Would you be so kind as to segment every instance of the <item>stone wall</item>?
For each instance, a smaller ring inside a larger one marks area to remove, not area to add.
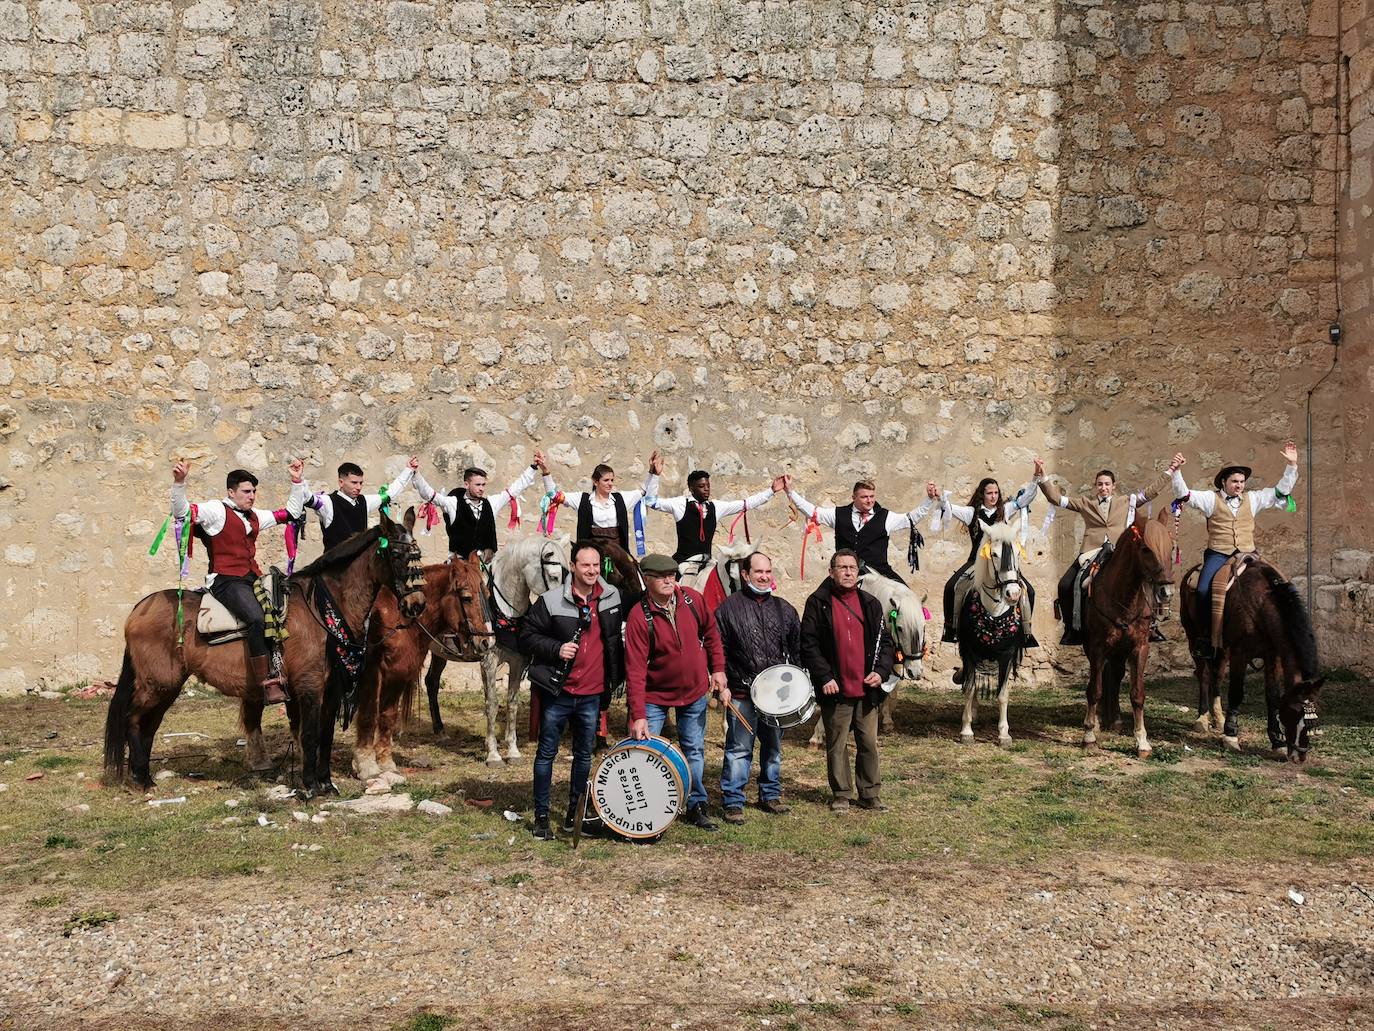
[[[470,456],[509,477],[541,442],[570,481],[607,459],[633,482],[654,445],[668,452],[670,482],[698,464],[715,472],[718,491],[750,488],[787,468],[814,499],[842,500],[856,475],[877,475],[888,505],[913,504],[930,478],[965,495],[983,474],[1018,484],[1038,453],[1075,489],[1104,464],[1136,483],[1181,448],[1200,482],[1224,459],[1254,459],[1261,481],[1277,476],[1279,442],[1302,429],[1304,393],[1329,358],[1324,329],[1334,314],[1335,3],[931,2],[495,2],[169,3],[0,0],[0,389],[0,532],[0,691],[113,673],[129,604],[171,579],[172,561],[145,553],[166,505],[169,460],[195,457],[194,487],[212,497],[231,464],[262,470],[267,499],[284,494],[286,457],[302,452],[319,480],[345,456],[363,462],[374,482],[417,450],[433,480],[450,484]],[[1068,519],[1033,549],[1032,574],[1047,590],[1073,549]],[[1301,561],[1302,518],[1267,518],[1262,545],[1287,566]],[[928,550],[921,577],[933,596],[966,547],[951,533]],[[778,505],[757,519],[794,577],[797,534]]]

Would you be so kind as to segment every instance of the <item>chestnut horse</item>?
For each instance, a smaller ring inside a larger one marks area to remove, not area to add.
[[[395,731],[409,720],[426,656],[432,654],[437,661],[480,662],[493,646],[493,634],[482,599],[483,586],[480,560],[475,556],[422,567],[425,606],[422,614],[410,620],[403,616],[394,594],[385,590],[378,596],[369,629],[369,654],[360,685],[353,761],[354,771],[360,779],[369,780],[384,772],[397,772],[392,752]]]
[[[1180,608],[1181,619],[1192,650],[1199,687],[1198,726],[1204,728],[1209,713],[1222,724],[1223,742],[1231,750],[1239,750],[1239,707],[1243,701],[1245,675],[1250,661],[1259,660],[1264,668],[1268,737],[1275,756],[1303,762],[1309,749],[1308,732],[1303,720],[1305,702],[1314,696],[1325,681],[1319,674],[1317,645],[1309,616],[1296,588],[1271,565],[1256,558],[1229,584],[1222,624],[1222,651],[1220,660],[1198,658],[1199,647],[1210,642],[1210,612],[1197,612],[1196,575],[1202,567],[1194,566],[1184,577]],[[1218,684],[1229,666],[1230,683],[1223,719]]]
[[[1128,662],[1131,668],[1132,679],[1130,693],[1138,758],[1147,759],[1153,750],[1145,729],[1145,673],[1150,647],[1150,625],[1157,612],[1168,607],[1173,583],[1173,539],[1168,528],[1173,514],[1167,505],[1153,521],[1142,511],[1122,536],[1092,582],[1085,612],[1083,645],[1090,664],[1083,745],[1093,749],[1103,724],[1114,733],[1120,726],[1119,692]]]
[[[390,586],[408,614],[419,614],[424,597],[408,587],[420,551],[412,535],[415,509],[408,509],[402,526],[381,513],[381,524],[342,543],[290,577],[283,661],[289,687],[288,713],[302,749],[302,784],[306,798],[335,791],[329,771],[335,717],[342,699],[329,686],[327,650],[331,638],[315,606],[321,585],[332,596],[339,614],[357,639],[383,585]],[[155,733],[189,676],[194,676],[228,696],[261,700],[261,689],[250,675],[245,642],[206,645],[195,628],[202,595],[193,591],[185,597],[184,642],[178,645],[177,591],[164,589],[136,603],[125,623],[126,644],[120,676],[107,713],[104,759],[107,776],[121,781],[127,768],[138,786],[151,790],[150,755]],[[260,769],[265,757],[260,726],[245,726],[250,765]]]

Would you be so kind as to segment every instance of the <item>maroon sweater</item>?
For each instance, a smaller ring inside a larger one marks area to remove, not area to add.
[[[604,689],[603,652],[600,625],[600,620],[597,615],[597,604],[602,592],[599,581],[587,600],[591,613],[590,623],[584,627],[578,642],[578,648],[572,668],[563,686],[563,690],[572,695],[600,695]],[[573,594],[574,602],[581,602],[574,587]]]
[[[701,594],[689,588],[679,586],[674,620],[670,619],[666,611],[650,601],[653,611],[653,652],[650,656],[648,625],[642,605],[636,604],[627,617],[625,633],[627,703],[631,721],[645,718],[647,701],[665,707],[686,706],[698,701],[709,690],[709,673],[724,672],[724,654],[717,626]],[[682,595],[690,595],[693,604],[689,607]]]
[[[855,588],[845,591],[835,585],[832,589],[831,613],[836,645],[836,672],[841,696],[848,699],[862,699],[867,691],[863,682],[866,674],[866,664],[863,610]]]

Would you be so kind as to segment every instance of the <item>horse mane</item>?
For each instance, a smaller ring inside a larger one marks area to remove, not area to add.
[[[383,533],[383,527],[379,524],[361,533],[357,534],[323,553],[320,557],[292,573],[292,579],[302,579],[316,577],[332,571],[354,559],[359,553],[376,544]]]
[[[1260,565],[1269,585],[1270,593],[1293,646],[1303,680],[1315,680],[1319,670],[1318,649],[1312,625],[1304,604],[1295,586],[1270,565],[1264,563]]]

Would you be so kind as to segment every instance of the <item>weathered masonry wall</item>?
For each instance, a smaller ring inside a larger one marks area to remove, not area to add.
[[[1329,359],[1324,330],[1334,311],[1335,3],[927,2],[254,3],[0,1],[0,538],[0,691],[113,673],[127,607],[171,578],[172,561],[145,552],[164,510],[170,458],[197,457],[192,484],[213,497],[231,463],[262,470],[268,499],[284,494],[286,457],[303,452],[320,480],[345,456],[362,462],[374,483],[416,450],[433,480],[450,484],[469,455],[510,477],[541,442],[570,481],[606,458],[633,482],[654,445],[668,451],[670,479],[702,464],[731,492],[789,468],[812,497],[842,499],[856,474],[877,475],[888,505],[913,503],[928,478],[966,494],[982,474],[1022,483],[1038,453],[1075,489],[1104,464],[1135,483],[1181,448],[1198,483],[1223,460],[1253,458],[1262,481],[1278,475],[1280,441],[1302,429],[1304,392]],[[1031,561],[1043,597],[1072,548],[1070,521],[1058,521]],[[1273,515],[1261,531],[1264,549],[1298,571],[1302,517]],[[951,533],[928,549],[920,578],[933,596],[966,547]],[[777,506],[756,519],[794,576],[797,533]]]

